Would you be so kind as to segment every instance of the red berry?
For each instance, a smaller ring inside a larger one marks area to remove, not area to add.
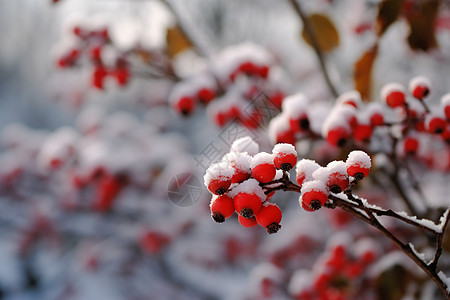
[[[226,219],[230,217],[234,214],[235,210],[233,199],[232,199],[226,195],[221,195],[219,196],[213,196],[210,206],[211,214],[211,216],[215,222],[219,223],[223,223]]]
[[[312,212],[315,210],[313,209],[308,206],[302,201],[302,197],[300,195],[300,204],[303,210],[304,209],[305,211]]]
[[[370,116],[370,124],[373,126],[380,126],[384,124],[384,116],[380,113],[376,112]]]
[[[221,195],[223,194],[227,191],[231,184],[231,178],[222,176],[218,178],[211,180],[207,187],[210,192],[216,195]]]
[[[337,127],[332,129],[327,132],[326,139],[330,144],[335,146],[342,147],[346,144],[349,138],[350,134],[348,129],[344,127]]]
[[[277,108],[281,108],[285,97],[284,93],[277,91],[279,92],[274,93],[270,98],[270,103],[274,105]]]
[[[156,254],[160,252],[166,245],[170,243],[170,237],[166,234],[154,231],[147,231],[142,235],[140,240],[140,244],[144,252],[148,253],[149,254]]]
[[[354,107],[354,108],[358,108],[361,104],[361,96],[359,92],[357,91],[350,91],[344,93],[337,98],[336,101],[337,104],[341,104],[350,105]]]
[[[197,97],[202,103],[207,104],[212,101],[215,97],[216,96],[214,90],[207,88],[201,88],[197,93]]]
[[[244,181],[250,178],[251,177],[251,173],[247,171],[238,169],[235,166],[234,169],[235,170],[231,179],[231,182],[234,183],[239,183]]]
[[[263,66],[257,66],[255,70],[255,73],[259,76],[263,78],[267,78],[269,73],[269,67],[265,65],[261,65]]]
[[[105,211],[110,210],[112,206],[114,201],[124,186],[123,182],[120,178],[112,176],[106,176],[102,178],[99,184],[97,192],[97,198],[94,204],[94,208],[99,211]]]
[[[210,166],[207,170],[204,176],[204,183],[210,192],[217,195],[221,195],[226,193],[231,184],[231,179],[233,172],[233,168],[224,162],[222,163],[217,163]]]
[[[98,65],[94,70],[92,78],[92,85],[97,88],[103,90],[103,84],[104,80],[108,74],[108,73],[105,67],[101,65]]]
[[[405,105],[406,101],[405,90],[403,86],[397,83],[389,83],[384,86],[381,92],[381,98],[385,101],[387,105],[393,108],[399,107]]]
[[[271,152],[275,155],[274,160],[274,164],[277,169],[282,169],[280,170],[288,171],[292,169],[293,167],[297,162],[297,153],[294,146],[290,144],[286,143],[282,143],[275,145],[275,146]]]
[[[302,201],[305,205],[313,210],[318,210],[327,202],[328,198],[328,191],[325,185],[322,181],[316,180],[312,180],[314,181],[309,181],[303,184],[301,191],[302,196],[301,197]]]
[[[255,216],[257,221],[259,225],[267,229],[267,230],[269,234],[276,233],[281,227],[282,226],[278,224],[281,222],[282,214],[281,210],[280,209],[276,204],[266,202],[268,203],[264,205],[263,205],[259,212]]]
[[[429,132],[432,133],[438,133],[438,134],[442,133],[445,129],[447,125],[447,122],[441,117],[435,114],[431,114],[427,116],[426,121],[426,126]]]
[[[249,74],[253,73],[256,69],[256,66],[250,61],[245,61],[247,62],[243,62],[239,67],[239,71],[244,73]]]
[[[256,226],[258,224],[255,217],[249,218],[245,218],[240,215],[238,215],[238,220],[241,225],[248,228]]]
[[[262,183],[267,183],[271,181],[275,178],[276,173],[276,169],[274,163],[274,156],[268,153],[262,152],[254,156],[251,163],[252,175],[255,179]]]
[[[97,61],[101,60],[101,55],[102,47],[100,46],[96,46],[90,49],[90,55],[92,60]]]
[[[250,218],[254,216],[254,215],[258,213],[262,206],[262,199],[257,195],[252,193],[252,194],[241,192],[236,195],[233,199],[234,201],[234,205],[236,210],[239,214],[240,215],[245,218]]]
[[[353,130],[353,136],[356,141],[367,143],[370,142],[371,137],[373,132],[372,126],[371,126],[367,124],[358,124]]]
[[[407,136],[403,141],[403,145],[404,151],[406,154],[415,154],[417,151],[419,146],[419,142],[418,141],[415,137],[411,136]]]
[[[412,78],[409,84],[409,90],[413,97],[414,97],[419,100],[423,100],[429,94],[430,90],[431,83],[430,83],[429,79],[423,76],[419,76]]]
[[[185,96],[178,99],[174,104],[174,110],[178,112],[184,116],[188,116],[194,111],[195,107],[195,102],[193,98]]]
[[[371,162],[370,158],[365,152],[356,150],[351,152],[350,152],[346,161],[348,175],[355,177],[357,179],[361,179],[367,176],[369,172],[371,166]]]
[[[315,179],[321,179],[316,176],[322,177],[320,173],[323,173],[327,179],[326,184],[330,191],[334,193],[339,193],[343,191],[347,188],[349,184],[349,180],[347,172],[346,164],[341,161],[334,161],[329,163],[326,168],[318,169],[313,175]]]
[[[450,120],[450,93],[449,93],[442,96],[441,101],[441,106],[444,110],[444,113],[447,120]]]
[[[450,142],[450,127],[448,126],[446,126],[446,127],[442,133],[441,136],[444,141],[448,143]]]
[[[126,68],[119,68],[115,70],[113,74],[119,86],[125,86],[128,82],[130,75],[130,73],[128,69]]]

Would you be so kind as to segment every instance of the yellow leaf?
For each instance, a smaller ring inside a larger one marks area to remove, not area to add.
[[[354,69],[353,79],[354,81],[355,89],[360,93],[363,100],[369,100],[370,96],[372,81],[372,71],[373,67],[378,51],[378,46],[376,45],[367,51],[366,51],[355,64]]]
[[[167,29],[166,37],[167,47],[167,52],[170,58],[172,58],[176,55],[192,47],[192,45],[179,26],[175,26]]]
[[[318,45],[321,50],[325,52],[331,51],[338,46],[340,41],[338,32],[336,28],[330,19],[326,15],[318,14],[313,14],[307,17],[309,24],[317,40]],[[305,29],[305,26],[303,26],[302,37],[305,41],[307,43],[312,46],[311,40]]]
[[[433,48],[437,48],[437,42],[435,36],[435,21],[437,16],[439,5],[439,1],[435,0],[424,1],[418,2],[415,8],[405,12],[408,22],[410,26],[410,33],[407,40],[410,46],[413,50],[421,50],[426,51]]]
[[[397,20],[403,8],[404,0],[385,0],[379,3],[378,12],[375,29],[379,37],[386,31],[389,26]]]

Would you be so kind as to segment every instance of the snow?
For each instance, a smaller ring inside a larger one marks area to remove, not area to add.
[[[212,165],[207,169],[205,174],[204,177],[204,182],[205,186],[208,186],[211,181],[215,179],[223,180],[230,179],[232,176],[234,171],[232,167],[225,162],[221,162]]]
[[[394,212],[397,214],[420,225],[436,232],[437,233],[441,233],[442,231],[441,225],[440,224],[438,225],[433,222],[433,221],[426,219],[420,219],[416,217],[418,216],[411,216],[406,213],[407,212],[402,211],[400,212]]]
[[[380,95],[382,100],[385,101],[386,101],[388,95],[392,93],[393,92],[401,92],[406,95],[406,91],[404,86],[402,84],[398,83],[387,83],[381,90],[381,91]]]
[[[283,273],[281,269],[274,265],[270,263],[261,263],[252,269],[249,275],[250,277],[250,288],[252,289],[253,293],[258,294],[261,288],[261,284],[264,279],[269,279],[275,283],[279,283],[282,279]]]
[[[347,175],[346,163],[342,161],[333,161],[327,164],[326,168],[329,169],[331,174],[336,173],[344,175]]]
[[[297,152],[294,146],[290,144],[286,143],[278,143],[280,144],[276,144],[273,149],[272,152],[274,155],[281,154],[287,155],[288,154],[293,154],[296,156],[297,156]]]
[[[234,141],[231,146],[231,151],[240,152],[246,152],[251,156],[253,156],[259,153],[259,146],[251,137],[247,136],[245,136]]]
[[[337,105],[348,104],[348,102],[350,102],[354,103],[357,107],[358,108],[362,106],[361,96],[359,92],[355,90],[351,90],[353,91],[349,91],[342,94],[337,98],[336,103]]]
[[[420,260],[426,264],[428,264],[428,262],[426,262],[425,254],[421,253],[416,250],[414,245],[411,243],[408,244],[408,245],[412,251]]]
[[[311,288],[312,284],[312,275],[308,270],[300,269],[295,271],[291,277],[291,278],[288,285],[288,294],[294,297],[299,294],[303,291],[308,289]]]
[[[259,165],[264,164],[274,164],[274,155],[266,152],[261,152],[253,156],[250,167],[253,169],[254,168]]]
[[[376,256],[378,256],[381,252],[381,250],[379,246],[373,239],[369,238],[361,238],[356,241],[353,245],[353,250],[356,256],[359,257],[363,256],[366,252],[371,252]]]
[[[303,159],[297,162],[296,169],[297,177],[305,176],[304,182],[308,181],[313,180],[313,173],[318,169],[321,167],[318,163],[313,160],[307,159]]]
[[[446,286],[446,290],[449,294],[450,292],[450,278],[448,278],[441,270],[438,274],[439,278],[443,281]]]
[[[236,152],[232,151],[228,153],[222,158],[222,162],[226,162],[230,164],[230,165],[238,170],[241,170],[246,171],[250,173],[250,166],[252,159],[250,155],[245,152]]]
[[[285,113],[281,113],[270,121],[268,128],[268,134],[271,141],[274,145],[277,141],[277,138],[278,134],[286,132],[290,130],[289,118]]]
[[[294,120],[299,118],[307,114],[308,103],[309,101],[304,94],[300,93],[292,95],[291,95],[287,97],[283,100],[282,106],[282,110],[285,115],[289,118]]]
[[[351,119],[356,116],[356,110],[353,106],[347,105],[342,105],[340,106],[336,106],[330,113],[324,123],[322,129],[322,134],[325,138],[327,136],[329,131],[336,128],[341,127],[345,129],[349,132],[351,132],[351,128],[349,123]]]
[[[312,191],[321,192],[325,194],[328,194],[328,190],[325,184],[325,182],[318,180],[312,180],[303,183],[301,189],[301,194],[304,194]]]
[[[429,88],[427,89],[431,89],[431,82],[428,77],[422,76],[415,76],[417,77],[412,78],[409,83],[409,90],[411,94],[412,94],[415,88],[419,86],[424,86]]]
[[[234,198],[237,194],[241,193],[250,194],[255,194],[260,198],[263,203],[267,198],[263,190],[259,185],[258,181],[252,178],[250,178],[241,183],[231,190],[228,194],[228,196]]]
[[[445,108],[446,107],[450,106],[450,93],[448,93],[444,95],[441,98],[441,106]]]
[[[358,165],[363,168],[370,168],[371,166],[371,160],[368,154],[362,151],[358,150],[355,150],[350,152],[348,156],[346,161],[347,165]]]

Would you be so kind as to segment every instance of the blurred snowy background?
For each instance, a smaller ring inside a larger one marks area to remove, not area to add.
[[[112,76],[105,78],[100,89],[92,81],[96,66],[86,57],[63,69],[58,61],[72,47],[86,50],[73,33],[76,26],[102,31],[107,27],[110,43],[102,51],[102,61],[114,60],[139,48],[155,50],[139,52],[145,66],[145,55],[159,55],[165,47],[168,29],[176,25],[177,19],[162,1],[144,0],[33,0],[2,0],[0,4],[0,121],[1,139],[0,170],[0,299],[294,299],[309,299],[300,294],[321,271],[340,244],[355,244],[340,256],[350,265],[361,260],[369,247],[377,260],[368,260],[359,272],[341,268],[342,275],[332,288],[345,291],[342,297],[330,294],[328,299],[433,299],[434,288],[410,262],[372,230],[338,212],[327,211],[311,214],[300,210],[297,194],[286,192],[275,197],[283,212],[282,230],[271,237],[261,228],[242,228],[234,218],[218,226],[210,219],[209,194],[203,186],[204,168],[199,160],[207,161],[205,154],[212,144],[223,154],[229,151],[228,127],[218,127],[219,111],[233,102],[215,108],[198,106],[188,119],[175,113],[169,98],[175,81],[167,76],[151,76],[132,61],[135,72],[121,86]],[[334,99],[325,83],[313,49],[301,37],[302,23],[289,1],[227,1],[175,0],[169,2],[179,9],[199,39],[209,50],[218,69],[223,57],[239,57],[238,45],[252,42],[250,54],[269,53],[271,70],[267,78],[238,81],[246,88],[257,88],[248,97],[256,101],[261,87],[272,97],[300,92],[328,108]],[[439,47],[426,52],[411,50],[406,41],[409,26],[401,17],[379,41],[378,55],[373,71],[373,85],[368,97],[377,102],[380,87],[391,80],[406,84],[413,75],[427,75],[434,85],[430,103],[437,103],[450,85],[450,12],[444,2],[440,8],[436,36]],[[374,30],[378,1],[358,0],[332,1],[301,1],[305,13],[327,15],[339,32],[339,45],[325,54],[330,76],[339,93],[353,89],[354,63],[378,40]],[[190,48],[169,59],[178,82],[203,72],[211,62]],[[369,185],[362,185],[358,193],[372,202],[403,210],[401,203],[385,203],[391,192]],[[240,134],[254,135],[264,151],[271,150],[264,122],[261,127],[241,130]],[[445,176],[428,187],[439,205],[449,192]],[[314,149],[323,163],[342,153],[323,144]],[[193,205],[177,205],[167,192],[180,190],[189,194]],[[175,177],[182,182],[191,176],[189,182],[200,189],[189,190],[176,184]],[[398,230],[407,236],[413,232],[399,225]],[[401,277],[402,283],[391,284]],[[222,55],[227,48],[232,54]]]

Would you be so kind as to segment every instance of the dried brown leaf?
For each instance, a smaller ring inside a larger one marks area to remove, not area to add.
[[[176,55],[192,47],[192,45],[179,26],[173,26],[175,27],[168,28],[166,33],[167,51],[169,57],[172,58]]]
[[[439,1],[436,0],[420,1],[404,13],[410,26],[410,32],[407,40],[410,47],[414,50],[421,50],[426,51],[437,47],[437,43],[435,35],[435,23],[439,7]]]
[[[355,64],[354,67],[353,79],[354,81],[355,89],[360,93],[363,100],[368,100],[370,97],[371,88],[372,84],[372,71],[375,60],[378,53],[378,46],[376,45],[367,51],[366,51]]]
[[[402,10],[404,4],[404,0],[385,0],[379,3],[378,10],[378,14],[377,16],[375,30],[378,36],[383,35],[390,25],[395,22],[398,18]]]
[[[307,17],[309,25],[315,36],[319,47],[322,51],[327,52],[331,51],[339,46],[340,40],[339,34],[335,26],[331,20],[325,15],[321,14],[313,14]],[[305,26],[303,26],[302,37],[305,41],[307,43],[312,46],[311,40],[305,29]]]

